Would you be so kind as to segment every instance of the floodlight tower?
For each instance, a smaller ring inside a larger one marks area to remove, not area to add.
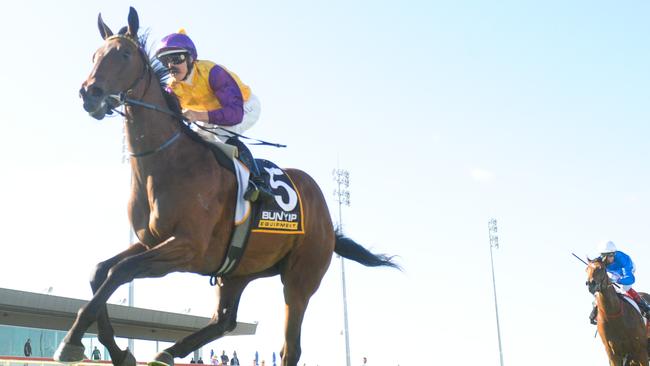
[[[334,194],[338,202],[339,218],[337,232],[342,233],[343,231],[342,208],[343,205],[350,206],[350,194],[348,190],[350,182],[349,179],[349,172],[342,169],[333,169],[333,175],[334,179],[337,184],[337,188],[335,189]],[[341,271],[342,285],[343,301],[344,323],[345,342],[346,350],[346,365],[351,366],[350,357],[349,332],[348,325],[347,300],[346,289],[346,285],[344,265],[344,258],[340,256],[341,262]]]
[[[490,256],[492,273],[492,277],[494,297],[497,331],[498,341],[500,361],[500,366],[504,366],[503,359],[502,345],[501,343],[500,328],[498,308],[494,269],[492,249],[494,248],[497,249],[499,248],[497,232],[497,219],[491,218],[488,222],[489,234],[490,252]]]
[[[123,124],[122,157],[122,163],[126,164],[130,164],[131,157],[128,150],[126,139],[126,124]],[[133,308],[134,304],[134,284],[135,278],[128,284],[128,306]],[[129,225],[129,241],[128,246],[135,242],[135,235],[132,227]],[[134,338],[128,338],[128,347],[130,352],[134,353]]]

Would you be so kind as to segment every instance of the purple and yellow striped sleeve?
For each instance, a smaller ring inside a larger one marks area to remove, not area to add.
[[[241,91],[235,80],[230,75],[226,70],[216,64],[211,69],[209,75],[209,84],[215,95],[222,107],[218,109],[208,111],[209,123],[226,126],[232,126],[241,123],[244,115],[243,103],[243,99]]]

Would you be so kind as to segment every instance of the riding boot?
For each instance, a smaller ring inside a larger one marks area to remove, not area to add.
[[[597,320],[596,320],[598,312],[598,310],[597,306],[594,306],[589,316],[590,323],[594,325],[598,324],[597,323]]]
[[[225,142],[238,148],[238,159],[249,169],[250,175],[249,180],[249,184],[244,194],[244,198],[252,202],[260,200],[263,202],[269,202],[274,201],[275,197],[266,184],[262,176],[256,162],[247,146],[236,137],[231,137]]]
[[[637,304],[638,304],[640,309],[647,319],[650,317],[650,306],[646,301],[646,300],[639,295],[634,289],[630,288],[627,292],[628,295],[634,299]]]

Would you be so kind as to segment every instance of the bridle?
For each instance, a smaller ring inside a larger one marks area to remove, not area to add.
[[[131,85],[118,95],[123,93],[127,95],[130,95],[135,87],[148,75],[149,77],[149,81],[140,99],[142,99],[148,90],[151,83],[151,67],[148,61],[146,56],[138,43],[131,37],[123,35],[117,34],[119,35],[113,35],[109,37],[105,40],[107,42],[116,39],[126,40],[127,41],[136,48],[141,59],[143,66],[142,71],[140,75]],[[115,98],[116,94],[112,95],[108,97]]]
[[[120,93],[107,95],[115,103],[109,103],[110,111],[113,111],[123,116],[128,120],[126,114],[116,109],[121,106],[139,106],[163,112],[182,119],[183,116],[173,112],[169,113],[156,105],[142,102],[138,99],[144,98],[151,84],[152,74],[151,66],[144,52],[138,43],[130,37],[118,34],[110,36],[106,40],[107,42],[114,39],[126,40],[132,44],[137,50],[143,64],[143,68],[139,77],[126,89]],[[161,151],[170,146],[181,136],[183,130],[179,130],[159,146],[153,149],[138,153],[129,152],[130,157],[139,158],[154,154]],[[145,89],[140,98],[136,99],[129,98],[135,88],[146,76],[148,76],[149,80]]]
[[[592,280],[590,281],[586,281],[586,285],[588,286],[588,289],[591,294],[595,294],[597,292],[601,292],[605,290],[606,288],[614,286],[614,285],[609,279],[606,274],[600,281],[593,280],[593,273],[592,271]],[[594,270],[601,270],[606,272],[605,268],[600,267]]]
[[[118,34],[106,38],[106,41],[117,39],[126,40],[136,47],[143,63],[143,69],[141,75],[125,90],[116,94],[111,94],[107,96],[111,99],[113,103],[109,103],[109,109],[110,113],[115,112],[127,118],[126,114],[116,109],[121,106],[137,106],[159,112],[177,118],[181,123],[194,124],[198,128],[212,134],[219,135],[213,130],[224,130],[229,134],[244,139],[256,141],[255,145],[264,145],[278,147],[286,147],[286,145],[275,143],[265,141],[248,137],[232,131],[216,126],[211,128],[202,126],[193,121],[189,121],[186,117],[181,114],[157,105],[141,101],[151,84],[151,76],[153,72],[145,54],[138,43],[131,37]],[[172,145],[182,134],[182,128],[159,146],[153,149],[139,153],[134,153],[129,151],[129,155],[135,158],[139,158],[154,154]],[[136,99],[129,97],[135,87],[143,80],[147,74],[149,77],[149,81],[145,90],[140,98]]]
[[[600,281],[591,280],[586,282],[590,293],[594,296],[596,292],[601,292],[601,295],[604,290],[610,287],[618,287],[618,284],[609,280],[609,278],[606,274]],[[604,313],[607,319],[613,319],[618,318],[623,315],[624,310],[624,306],[621,304],[619,311],[613,314]],[[601,267],[595,270],[601,270],[606,272],[606,269]],[[593,271],[592,273],[592,279],[593,277]],[[600,264],[604,265],[603,263]]]

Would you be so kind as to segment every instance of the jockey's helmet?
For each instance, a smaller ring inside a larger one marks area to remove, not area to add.
[[[601,244],[599,250],[601,254],[611,254],[616,253],[617,249],[615,245],[612,241],[607,241],[602,243]]]
[[[179,53],[189,53],[193,60],[197,60],[197,53],[196,48],[193,42],[186,34],[185,30],[181,28],[177,33],[173,33],[166,36],[161,40],[157,50],[154,55],[158,58],[167,55]]]

